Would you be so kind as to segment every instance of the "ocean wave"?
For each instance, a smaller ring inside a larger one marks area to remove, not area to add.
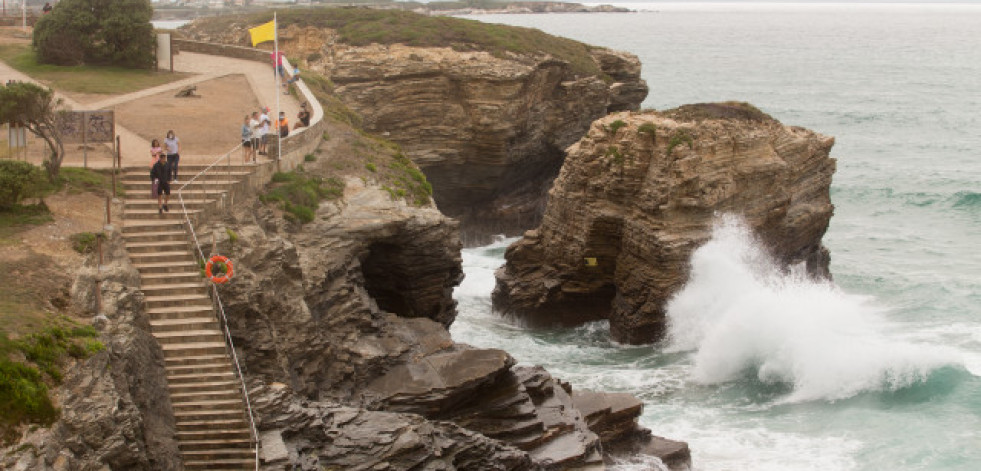
[[[691,380],[704,384],[717,384],[738,380],[748,371],[762,384],[790,386],[780,402],[845,399],[868,391],[895,391],[928,381],[935,370],[945,367],[962,368],[956,350],[902,340],[888,334],[897,328],[884,319],[884,311],[869,298],[843,292],[831,283],[809,279],[800,269],[786,273],[779,270],[742,222],[733,217],[724,217],[717,226],[710,241],[692,255],[690,280],[667,306],[669,324],[669,350],[694,352]]]
[[[976,209],[981,208],[981,193],[966,191],[962,191],[954,194],[952,201],[952,206],[956,208],[963,208]]]

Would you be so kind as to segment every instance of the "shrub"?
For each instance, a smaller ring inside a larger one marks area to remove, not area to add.
[[[665,154],[670,155],[674,148],[682,143],[686,143],[690,149],[693,149],[693,145],[694,139],[690,131],[686,129],[678,129],[672,134]]]
[[[79,232],[81,233],[72,234],[69,238],[73,249],[80,254],[87,254],[93,252],[98,240],[104,238],[104,235],[100,233],[99,234],[88,232]]]
[[[624,121],[620,120],[617,120],[610,124],[609,128],[609,132],[612,136],[616,134],[618,130],[627,125]]]
[[[263,195],[260,196],[260,200],[265,203],[280,203],[281,207],[285,212],[284,217],[294,222],[305,223],[312,221],[320,201],[324,199],[331,200],[339,198],[343,194],[344,182],[337,178],[329,178],[325,179],[318,176],[303,173],[300,165],[294,172],[279,172],[273,175],[274,186]]]
[[[307,162],[313,162],[317,160],[317,158],[315,155],[311,154],[306,154],[304,157],[304,161]]]
[[[226,228],[226,234],[228,235],[230,243],[234,244],[238,241],[238,237],[237,233],[233,230],[229,228]]]
[[[377,172],[377,168],[375,164],[373,163],[367,163],[365,166],[365,168],[371,172]]]
[[[11,208],[27,197],[35,196],[40,189],[42,182],[42,174],[39,168],[26,162],[9,160],[0,160],[0,209]]]
[[[132,68],[151,68],[154,64],[155,40],[151,20],[153,9],[149,0],[62,0],[50,13],[42,16],[35,25],[33,36],[33,44],[40,62],[62,65],[92,64],[97,65],[115,65]]]
[[[648,122],[641,125],[638,129],[638,133],[646,134],[651,137],[652,141],[656,141],[656,129],[657,129],[655,124],[651,122]]]

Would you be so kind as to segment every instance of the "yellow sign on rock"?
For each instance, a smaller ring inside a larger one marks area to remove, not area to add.
[[[597,259],[598,258],[592,257],[585,257],[584,259],[586,268],[587,267],[594,267],[598,266]]]

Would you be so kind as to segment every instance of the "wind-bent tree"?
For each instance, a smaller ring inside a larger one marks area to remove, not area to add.
[[[39,62],[60,65],[114,65],[131,68],[149,68],[154,65],[155,43],[151,21],[153,10],[149,0],[61,0],[50,13],[42,16],[34,26],[33,43]]]
[[[47,144],[50,151],[49,157],[45,159],[44,166],[52,182],[56,179],[64,157],[64,148],[57,124],[60,115],[63,111],[62,99],[55,99],[53,90],[40,87],[32,83],[14,82],[0,87],[0,123],[14,123],[25,127],[28,131],[44,140]]]

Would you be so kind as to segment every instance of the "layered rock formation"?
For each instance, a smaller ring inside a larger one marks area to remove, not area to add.
[[[31,428],[21,440],[0,455],[0,468],[19,471],[54,470],[136,469],[171,470],[182,469],[175,437],[176,429],[168,393],[162,352],[151,334],[137,270],[129,263],[124,246],[117,233],[111,232],[107,244],[106,262],[100,271],[92,255],[81,271],[72,290],[73,304],[83,312],[95,315],[94,287],[97,280],[101,280],[101,293],[104,310],[94,323],[100,331],[105,350],[66,369],[64,382],[55,394],[60,398],[61,418],[48,428]]]
[[[433,207],[413,208],[357,178],[348,178],[343,201],[321,205],[313,222],[300,226],[285,221],[273,207],[260,205],[239,208],[219,225],[202,231],[216,240],[218,250],[236,260],[235,282],[222,286],[221,293],[236,348],[240,350],[257,406],[257,417],[267,469],[316,469],[371,464],[387,469],[561,469],[603,462],[603,440],[653,442],[636,423],[640,407],[615,416],[616,427],[604,429],[604,437],[591,430],[586,417],[577,410],[569,385],[563,385],[541,368],[518,368],[509,354],[498,349],[479,349],[453,342],[446,328],[456,315],[451,289],[461,280],[459,244],[456,224]],[[308,164],[309,173],[329,164]],[[612,412],[614,405],[598,408]]]
[[[624,342],[641,343],[658,339],[665,330],[665,302],[686,282],[690,253],[709,239],[715,216],[728,212],[742,217],[781,264],[804,263],[813,276],[828,276],[829,255],[821,242],[833,211],[828,191],[836,162],[828,155],[835,140],[802,128],[786,126],[744,103],[689,105],[669,112],[619,113],[595,122],[586,136],[568,149],[566,162],[551,192],[543,223],[507,249],[505,266],[497,271],[498,284],[493,297],[496,308],[540,323],[573,322],[608,317],[614,337]]]
[[[649,88],[640,77],[640,64],[636,56],[563,39],[562,48],[576,51],[575,59],[562,60],[558,54],[483,50],[481,45],[456,45],[452,47],[419,47],[396,44],[348,45],[343,35],[332,29],[292,25],[285,19],[278,44],[290,57],[305,58],[305,66],[331,79],[342,102],[362,116],[365,129],[382,134],[401,145],[405,153],[423,169],[434,189],[434,199],[442,212],[460,220],[464,243],[486,242],[491,234],[508,233],[514,235],[539,223],[547,190],[561,167],[564,149],[582,137],[592,121],[614,111],[638,109]],[[192,38],[247,46],[246,25],[235,25],[210,34],[206,25],[191,25],[186,31]],[[508,38],[513,27],[467,23],[467,28],[502,29]],[[391,27],[380,22],[374,27]]]

